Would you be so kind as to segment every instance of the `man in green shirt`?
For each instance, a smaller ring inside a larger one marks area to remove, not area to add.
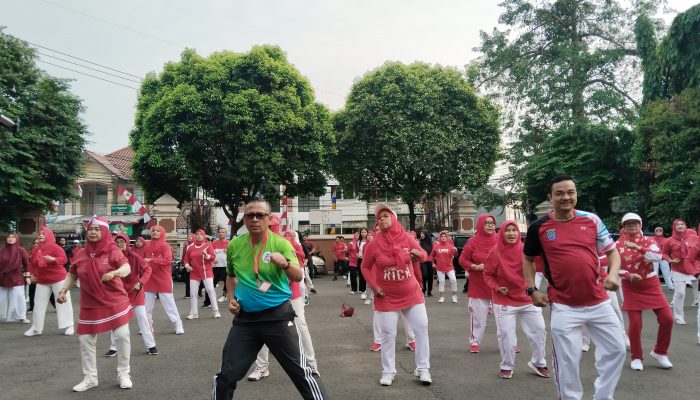
[[[285,239],[269,231],[270,206],[265,200],[253,199],[245,207],[244,222],[249,233],[231,240],[227,249],[227,286],[229,301],[229,311],[235,316],[223,352],[221,370],[213,379],[212,400],[232,399],[238,381],[242,379],[255,360],[259,350],[266,345],[291,379],[304,399],[328,399],[323,388],[306,361],[294,320],[295,314],[290,302],[291,292],[289,281],[301,282],[303,275],[292,245]]]

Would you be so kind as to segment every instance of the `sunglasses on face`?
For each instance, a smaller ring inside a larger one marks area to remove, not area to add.
[[[245,216],[244,217],[250,220],[255,220],[253,219],[262,220],[266,217],[270,215],[266,213],[247,213],[243,215]]]
[[[490,221],[486,221],[485,223],[484,221],[484,225],[494,225],[494,226],[496,225],[495,222]]]

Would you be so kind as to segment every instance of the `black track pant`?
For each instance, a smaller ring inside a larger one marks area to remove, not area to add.
[[[423,288],[423,293],[431,294],[433,286],[433,267],[431,262],[421,262],[421,268]]]
[[[229,333],[223,352],[221,371],[214,377],[211,400],[229,400],[233,398],[238,381],[243,379],[256,358],[259,351],[265,343],[273,355],[293,382],[303,399],[315,400],[328,399],[318,377],[313,376],[311,369],[307,364],[302,348],[302,344],[297,332],[296,324],[292,321],[251,322],[241,323],[235,321]]]
[[[358,291],[361,293],[365,292],[367,288],[366,281],[364,277],[363,273],[361,269],[362,259],[360,259],[362,258],[358,259],[358,266],[357,268],[359,272],[359,284]]]

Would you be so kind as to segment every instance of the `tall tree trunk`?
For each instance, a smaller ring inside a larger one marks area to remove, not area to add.
[[[415,221],[416,217],[415,210],[415,203],[414,201],[410,201],[406,203],[409,208],[409,229],[413,231],[415,230]]]

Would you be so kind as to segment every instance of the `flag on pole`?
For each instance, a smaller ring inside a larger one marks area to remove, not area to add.
[[[134,209],[138,210],[139,214],[143,217],[144,223],[146,223],[149,228],[156,224],[153,219],[148,213],[146,207],[141,204],[136,197],[130,192],[124,188],[120,186],[118,189],[119,196],[121,196],[125,198],[128,204],[132,205]]]

